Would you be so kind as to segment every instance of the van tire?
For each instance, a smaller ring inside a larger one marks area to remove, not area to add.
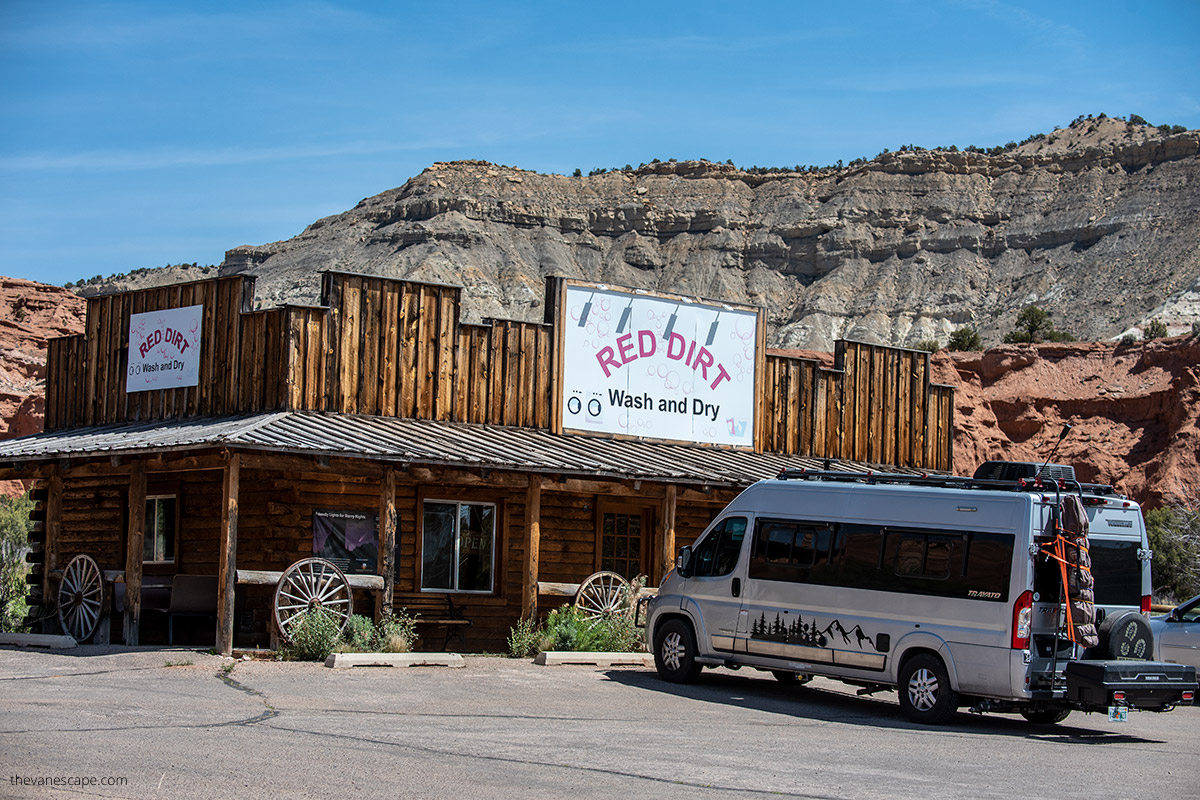
[[[1145,616],[1136,611],[1130,610],[1106,616],[1099,627],[1098,634],[1100,641],[1097,651],[1100,660],[1152,660],[1154,651],[1153,642],[1153,633]]]
[[[697,648],[695,637],[690,625],[681,619],[676,618],[665,621],[658,629],[655,636],[654,656],[656,669],[661,678],[671,683],[690,683],[696,680],[702,670],[702,665],[696,662]]]
[[[1020,711],[1021,716],[1029,722],[1033,724],[1057,724],[1065,720],[1071,713],[1071,709],[1025,709]]]
[[[901,710],[912,721],[923,724],[943,724],[955,715],[958,707],[958,694],[951,687],[947,670],[941,660],[933,655],[921,653],[905,661],[900,670],[898,690]]]

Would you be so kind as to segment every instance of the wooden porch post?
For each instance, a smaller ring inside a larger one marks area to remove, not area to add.
[[[542,483],[540,476],[531,476],[527,492],[526,505],[527,528],[526,533],[524,567],[524,582],[522,598],[522,618],[535,620],[537,613],[540,535],[540,510]]]
[[[677,486],[669,483],[666,487],[662,508],[662,530],[660,567],[661,571],[658,576],[653,576],[660,580],[673,568],[675,556],[675,525],[677,494]]]
[[[217,652],[224,656],[232,655],[234,628],[234,613],[236,581],[236,556],[238,513],[238,497],[240,473],[240,454],[234,453],[228,459],[224,468],[220,541],[216,641]]]
[[[394,594],[396,530],[397,524],[397,516],[395,507],[396,473],[394,468],[388,467],[384,473],[380,491],[378,571],[383,579],[383,589],[376,596],[376,620],[379,621],[392,613]]]
[[[139,645],[140,619],[140,602],[144,549],[146,486],[145,466],[143,461],[138,460],[133,463],[128,494],[128,515],[127,548],[124,578],[125,582],[124,642],[128,646]]]
[[[53,466],[47,484],[47,501],[45,527],[42,599],[42,610],[52,608],[51,573],[57,568],[60,551],[63,491],[63,482],[61,474],[57,466]],[[43,628],[43,632],[49,632]]]

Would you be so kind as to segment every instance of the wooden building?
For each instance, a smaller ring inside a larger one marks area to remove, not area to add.
[[[187,576],[213,576],[212,616],[219,650],[264,643],[271,631],[272,582],[285,567],[334,543],[361,556],[349,574],[358,614],[427,606],[430,597],[448,596],[465,611],[464,650],[499,650],[515,620],[564,601],[563,589],[601,568],[660,581],[679,546],[690,543],[741,487],[789,468],[830,464],[947,471],[952,465],[953,389],[931,383],[927,353],[839,341],[833,367],[764,350],[761,314],[747,351],[745,401],[753,418],[744,446],[574,429],[568,419],[579,407],[562,385],[575,357],[566,353],[571,327],[586,327],[565,308],[569,290],[605,292],[610,288],[555,279],[548,284],[545,323],[494,320],[464,325],[459,318],[461,289],[329,271],[323,275],[322,305],[253,310],[253,279],[239,276],[89,298],[86,333],[49,343],[45,433],[0,444],[0,477],[37,479],[31,617],[52,612],[63,567],[78,553],[92,557],[104,574],[106,611],[114,586],[125,600],[112,630],[130,644],[162,635],[159,622],[143,631],[164,604],[146,607],[147,588]],[[154,362],[167,349],[149,314],[170,313],[161,327],[196,373],[189,386],[157,386],[151,372],[181,368],[181,360]],[[599,359],[606,374],[638,357],[628,335]],[[713,365],[694,341],[686,359],[697,382]],[[655,296],[682,309],[689,299]],[[714,313],[754,313],[724,305]],[[133,383],[143,369],[149,388]],[[721,427],[714,404],[710,429]]]

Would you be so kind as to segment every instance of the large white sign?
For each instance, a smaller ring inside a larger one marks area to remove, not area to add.
[[[758,315],[754,311],[722,305],[680,300],[590,286],[567,285],[563,310],[564,352],[561,406],[564,429],[668,440],[751,447],[754,440],[755,375]]]
[[[186,307],[134,314],[130,317],[128,366],[126,388],[127,393],[198,385],[203,305]]]

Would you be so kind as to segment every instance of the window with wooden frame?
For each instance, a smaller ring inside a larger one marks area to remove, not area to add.
[[[425,500],[422,505],[421,566],[421,591],[448,591],[470,593],[491,593],[494,589],[494,582],[498,511],[496,503]]]
[[[147,495],[145,503],[145,511],[143,549],[143,561],[147,563],[174,563],[176,559],[177,517],[177,495]]]
[[[603,505],[599,508],[597,539],[597,569],[615,572],[630,580],[648,571],[643,567],[652,535],[653,512],[647,507]]]

